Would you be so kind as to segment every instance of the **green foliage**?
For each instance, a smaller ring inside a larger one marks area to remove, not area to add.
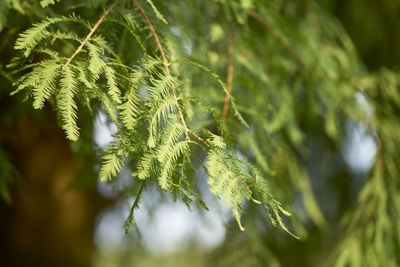
[[[57,1],[53,0],[42,0],[41,2],[40,0],[40,5],[44,8],[48,6],[48,5],[52,5],[56,3],[57,2],[62,1],[60,0],[55,0]]]
[[[137,61],[144,63],[133,68],[128,66],[129,62],[125,62],[117,57],[106,39],[96,34],[90,40],[82,41],[84,45],[67,60],[59,55],[63,51],[58,51],[48,44],[55,41],[82,40],[73,30],[65,33],[55,29],[50,31],[49,26],[61,22],[77,22],[84,26],[88,25],[75,15],[70,17],[48,18],[20,34],[14,49],[22,50],[26,62],[33,53],[44,53],[51,56],[51,59],[44,59],[31,65],[31,70],[16,82],[17,89],[14,93],[24,90],[32,90],[34,108],[43,108],[45,101],[55,97],[57,110],[62,120],[62,126],[69,140],[76,141],[79,136],[79,129],[77,125],[77,116],[78,106],[75,100],[78,94],[84,94],[90,99],[102,102],[105,108],[119,129],[116,138],[121,145],[110,147],[105,154],[100,172],[100,181],[109,181],[116,177],[124,164],[123,155],[127,154],[129,160],[137,161],[137,168],[133,176],[143,180],[156,177],[161,189],[166,191],[183,186],[181,180],[193,175],[190,166],[192,158],[196,152],[190,145],[195,144],[202,146],[208,154],[206,166],[210,175],[210,190],[214,195],[223,197],[227,205],[231,207],[241,229],[243,229],[240,219],[245,199],[253,199],[252,193],[246,184],[249,178],[240,178],[247,175],[233,163],[227,163],[223,156],[229,153],[221,138],[213,135],[211,143],[194,133],[189,136],[189,130],[178,115],[182,107],[178,100],[182,81],[162,69],[163,62],[145,55]],[[233,98],[218,75],[199,63],[187,61],[212,75],[220,85],[230,101],[235,114],[243,124],[247,125],[237,108]],[[129,24],[121,23],[136,39],[141,33],[132,18],[122,12],[123,16],[119,18],[115,14],[113,19],[120,22],[124,20]],[[167,23],[152,1],[147,1],[157,16],[163,23]],[[255,190],[263,192],[267,190],[267,184],[253,183]],[[280,219],[279,212],[284,210],[273,209],[273,214],[268,213],[272,220]],[[185,186],[188,195],[197,196],[196,189]],[[262,200],[268,207],[273,198],[267,198]],[[147,90],[144,97],[138,97],[142,88]],[[187,197],[183,191],[178,190],[183,198]],[[53,3],[42,1],[42,6]],[[132,153],[136,158],[129,158]],[[226,174],[220,177],[221,171]],[[137,141],[141,146],[134,145]],[[143,138],[148,138],[145,143]]]
[[[121,113],[121,119],[123,124],[128,130],[133,131],[136,124],[137,118],[138,113],[139,115],[139,107],[141,103],[141,100],[138,93],[138,89],[140,85],[143,75],[140,71],[132,73],[130,78],[132,82],[132,86],[128,92],[127,92],[122,104],[119,107]]]
[[[60,82],[60,90],[57,101],[57,106],[59,110],[62,117],[63,122],[62,126],[66,133],[68,139],[75,141],[79,138],[79,133],[76,121],[77,119],[77,106],[74,100],[77,90],[77,84],[75,76],[73,72],[69,66],[65,66],[62,71]]]
[[[107,151],[106,153],[103,157],[103,163],[100,172],[99,176],[101,181],[108,181],[117,176],[120,171],[123,164],[123,159],[120,150],[112,151],[116,148],[112,149],[110,149],[111,151]]]
[[[50,18],[38,23],[34,24],[33,26],[22,33],[20,35],[15,44],[15,49],[20,50],[25,50],[24,53],[25,57],[29,56],[38,43],[47,38],[51,35],[51,32],[46,28],[50,25],[57,22],[61,21],[61,19],[59,18]]]
[[[7,28],[8,13],[28,15],[34,21],[31,27],[21,32],[16,40],[14,58],[10,63],[8,73],[1,75],[14,80],[14,94],[23,94],[31,99],[35,109],[42,109],[48,102],[55,109],[68,139],[76,141],[86,123],[80,121],[79,110],[89,109],[93,116],[104,111],[117,129],[113,137],[115,141],[105,149],[100,171],[100,181],[116,182],[123,167],[132,173],[132,180],[138,190],[137,197],[125,225],[128,233],[135,225],[133,212],[139,205],[141,193],[149,185],[154,185],[190,206],[195,202],[206,208],[196,183],[201,167],[207,172],[210,192],[230,207],[240,230],[248,229],[249,246],[232,242],[233,251],[255,253],[263,266],[285,266],[286,251],[297,251],[291,240],[283,242],[264,220],[266,214],[270,222],[292,235],[311,242],[298,250],[298,259],[303,257],[304,247],[315,245],[322,252],[311,262],[316,266],[398,266],[400,243],[400,192],[398,159],[400,142],[399,127],[400,75],[394,70],[369,71],[342,25],[329,9],[333,1],[225,1],[139,1],[143,10],[132,1],[28,1],[8,0],[0,3],[0,30]],[[324,148],[334,158],[341,158],[333,163],[342,182],[356,176],[344,165],[341,153],[347,134],[346,125],[356,125],[364,129],[377,145],[376,158],[371,170],[361,174],[366,179],[358,189],[348,189],[356,201],[341,199],[343,191],[330,189],[336,193],[337,211],[332,213],[319,201],[324,193],[314,186],[337,181],[323,170],[326,160],[317,153]],[[9,196],[4,189],[11,179],[5,178],[0,184],[1,195],[8,201]],[[220,116],[226,98],[230,111],[225,119]],[[233,68],[233,83],[223,80]],[[10,177],[10,165],[5,164],[5,177]],[[288,220],[289,213],[283,207],[293,210],[293,216]],[[234,256],[231,264],[242,265]],[[26,7],[33,2],[32,11]],[[325,242],[328,231],[331,238]],[[73,11],[86,17],[75,16]],[[265,233],[263,240],[258,232]],[[241,242],[243,235],[236,235]]]
[[[161,20],[163,23],[168,24],[168,23],[165,19],[163,15],[162,15],[154,4],[152,0],[146,0],[147,2],[151,7],[159,20]]]

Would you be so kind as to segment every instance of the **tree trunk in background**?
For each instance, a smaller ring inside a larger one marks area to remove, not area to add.
[[[2,216],[0,222],[0,248],[2,252],[2,266],[90,266],[94,249],[93,236],[96,214],[106,204],[96,192],[90,192],[86,190],[68,190],[67,187],[76,176],[79,170],[64,134],[57,125],[54,113],[47,112],[47,128],[40,125],[38,121],[31,118],[22,119],[13,129],[1,129],[13,137],[0,141],[3,147],[10,151],[13,159],[13,163],[21,176],[17,186],[13,186],[13,202],[12,206],[6,206],[1,200],[0,209]]]

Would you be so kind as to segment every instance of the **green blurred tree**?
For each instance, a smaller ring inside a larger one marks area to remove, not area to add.
[[[195,205],[207,208],[198,189],[198,170],[203,169],[207,172],[210,192],[223,200],[231,208],[237,224],[229,227],[226,243],[205,256],[216,266],[398,266],[400,262],[400,194],[398,158],[400,151],[399,107],[400,101],[397,45],[400,4],[396,1],[311,1],[252,1],[139,1],[8,0],[0,2],[0,19],[2,63],[0,73],[8,90],[2,90],[2,125],[14,125],[24,115],[34,111],[22,102],[23,98],[36,109],[53,110],[77,157],[86,158],[86,167],[96,165],[97,152],[92,138],[94,118],[101,112],[106,113],[110,124],[116,125],[115,140],[104,150],[100,173],[101,181],[118,183],[120,169],[125,168],[132,173],[132,185],[125,188],[126,195],[137,197],[124,227],[129,233],[135,225],[134,209],[139,207],[141,191],[155,186],[190,206]],[[371,167],[358,169],[349,163],[348,154],[352,132],[371,139],[377,148],[365,153],[375,154]],[[12,151],[6,145],[0,151],[1,176],[0,188],[4,201],[13,201],[7,189],[16,172]],[[10,134],[12,127],[5,128],[4,143],[18,135]],[[278,226],[291,235],[287,235],[270,226]]]

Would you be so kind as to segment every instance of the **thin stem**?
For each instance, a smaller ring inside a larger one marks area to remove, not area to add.
[[[164,51],[156,33],[153,26],[150,21],[144,10],[140,4],[138,0],[133,0],[134,3],[142,14],[154,38],[157,46],[160,52],[164,67],[166,70],[169,75],[170,73],[169,64],[165,56]],[[188,128],[179,105],[178,100],[176,94],[175,88],[176,87],[172,86],[172,91],[175,103],[177,107],[180,118],[183,125],[185,129],[185,136],[187,140],[190,140],[188,133],[191,130]]]
[[[80,45],[73,54],[67,61],[64,66],[65,67],[71,63],[71,62],[81,50],[82,50],[86,43],[92,36],[98,28],[105,18],[117,4],[118,4],[119,0],[116,0],[103,14],[96,23],[92,29],[83,41],[82,41]]]
[[[273,35],[276,39],[278,39],[285,48],[294,55],[299,62],[302,66],[306,66],[304,62],[299,55],[295,50],[281,35],[277,30],[273,27],[258,13],[254,10],[249,10],[248,14],[268,29]]]
[[[140,186],[139,190],[137,194],[134,202],[131,208],[129,216],[131,218],[133,215],[134,210],[137,208],[138,208],[139,202],[139,200],[143,191],[144,187],[145,189],[146,181],[142,181],[141,185]]]
[[[227,59],[228,63],[227,80],[227,87],[226,87],[229,94],[230,94],[232,89],[233,73],[234,69],[233,64],[233,50],[232,41],[232,37],[231,34],[229,37],[229,41]],[[227,94],[225,97],[222,115],[222,121],[225,122],[227,115],[229,107],[229,98]]]
[[[193,131],[190,129],[188,129],[188,132],[191,134],[198,140],[207,146],[208,146],[206,142]]]

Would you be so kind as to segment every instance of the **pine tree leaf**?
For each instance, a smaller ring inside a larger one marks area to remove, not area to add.
[[[120,100],[121,94],[121,93],[117,85],[116,76],[115,78],[114,70],[111,68],[107,66],[105,68],[105,75],[107,82],[108,87],[109,89],[109,93],[112,98],[116,103],[121,104],[121,98]]]
[[[95,81],[99,78],[102,71],[106,66],[105,62],[103,60],[100,55],[103,51],[101,48],[88,42],[86,45],[88,47],[90,59],[89,64],[89,70],[93,75]]]
[[[177,111],[175,100],[171,97],[169,98],[164,100],[159,106],[153,108],[156,110],[149,111],[152,115],[149,127],[150,128],[152,133],[155,134],[158,127],[162,122],[167,122],[168,118],[168,115],[172,113],[176,113]]]
[[[114,50],[109,44],[104,37],[98,34],[95,35],[90,38],[92,44],[96,43],[97,48],[101,48],[100,52],[101,52],[100,54],[103,58],[105,53],[102,51],[106,51],[109,54],[113,56],[118,62],[122,62],[117,53],[114,52]]]
[[[136,171],[133,174],[133,175],[138,177],[140,180],[144,180],[150,177],[151,174],[153,170],[153,163],[155,158],[156,160],[156,156],[151,152],[148,152],[144,153],[140,160],[139,160]]]
[[[147,50],[139,34],[139,27],[136,22],[130,11],[126,11],[122,10],[121,13],[121,19],[113,17],[108,17],[107,20],[111,22],[113,22],[122,26],[123,27],[132,35],[139,45],[145,57],[147,54]]]
[[[56,51],[49,49],[45,48],[43,49],[36,49],[36,52],[39,53],[45,54],[49,56],[53,59],[58,59],[59,57],[58,51],[57,53]]]
[[[134,87],[131,87],[126,97],[127,98],[126,102],[122,104],[119,106],[121,119],[125,127],[130,130],[133,130],[136,123],[137,117],[137,115],[139,112],[140,99]]]
[[[78,140],[79,136],[79,129],[76,122],[77,120],[77,106],[74,100],[74,96],[76,95],[77,91],[76,78],[74,74],[69,65],[64,67],[61,79],[60,80],[60,89],[59,93],[57,97],[57,104],[59,108],[61,115],[63,123],[62,127],[65,131],[68,139],[74,141]]]
[[[40,65],[36,66],[34,70],[31,73],[33,82],[38,81],[38,84],[32,84],[33,88],[33,97],[34,95],[33,107],[36,109],[41,109],[44,105],[45,100],[49,99],[52,94],[54,93],[56,80],[60,73],[61,65],[55,61],[45,60],[40,63]],[[29,79],[25,81],[31,81],[31,79]],[[27,83],[23,83],[26,85]]]
[[[183,135],[184,133],[184,129],[182,125],[176,120],[171,121],[164,131],[161,143],[158,147],[157,150],[156,155],[157,153],[157,158],[162,164],[162,162],[166,162],[167,158],[171,156],[170,153],[173,149],[175,145],[178,141]]]
[[[39,63],[37,64],[36,64],[32,71],[20,77],[14,84],[14,86],[18,85],[17,89],[10,93],[11,96],[25,89],[34,87],[38,84],[39,84],[41,77],[41,71],[42,69],[40,65],[39,67]]]
[[[105,93],[101,93],[100,95],[100,99],[102,102],[107,113],[111,118],[113,121],[117,126],[119,125],[119,121],[117,116],[118,112],[118,108],[113,102],[109,96],[109,95]]]
[[[180,157],[185,156],[183,155],[188,155],[189,151],[189,146],[187,141],[180,141],[174,145],[172,150],[169,152],[168,157],[165,162],[160,163],[163,169],[162,168],[161,174],[158,179],[159,184],[162,189],[166,190],[170,189],[172,177],[172,173],[176,170],[178,166],[176,164]]]
[[[159,67],[163,65],[163,61],[157,58],[154,58],[148,55],[142,59],[141,63],[146,71],[152,74],[156,74],[160,76],[160,75],[165,76],[165,74],[159,72]],[[163,78],[162,80],[164,80]]]
[[[80,43],[82,42],[82,38],[79,37],[76,33],[72,32],[62,32],[58,30],[53,32],[52,31],[51,36],[48,37],[53,45],[56,40],[72,40],[78,42],[76,43]]]
[[[110,151],[103,156],[103,162],[100,171],[100,180],[104,182],[104,181],[108,181],[117,176],[121,169],[124,163],[123,162],[121,153],[118,151]]]
[[[150,101],[158,102],[161,101],[169,96],[172,96],[172,87],[177,88],[179,84],[176,78],[175,78],[170,75],[159,75],[159,77],[155,78],[154,77],[151,81],[153,85],[149,87],[150,93]]]
[[[122,16],[126,23],[122,22],[119,24],[126,28],[129,32],[135,39],[141,48],[142,51],[145,57],[147,56],[147,50],[137,31],[138,31],[138,26],[136,22],[131,13],[132,12],[123,12],[123,14]]]
[[[247,128],[249,127],[248,123],[245,120],[237,108],[235,100],[231,93],[227,91],[226,85],[216,73],[207,67],[197,62],[189,60],[178,60],[175,62],[179,63],[183,63],[190,64],[199,68],[205,71],[211,75],[218,83],[222,89],[224,93],[228,98],[230,101],[234,114],[243,125]]]
[[[219,135],[215,135],[211,133],[210,132],[211,136],[210,141],[214,146],[219,148],[222,149],[226,149],[226,145],[222,137],[218,136]]]
[[[90,81],[89,77],[88,79],[88,75],[89,75],[87,71],[88,67],[88,64],[84,62],[79,62],[75,65],[70,66],[78,73],[77,77],[78,81],[79,81],[83,84],[88,88],[90,89],[94,89],[95,87],[95,86],[94,82]]]
[[[91,30],[93,26],[91,25],[92,24],[74,13],[72,13],[72,14],[68,16],[64,16],[62,17],[63,21],[74,22],[79,24],[85,27],[89,30]],[[55,0],[58,1],[62,1],[60,0]]]
[[[224,150],[216,149],[212,149],[208,154],[206,163],[209,176],[208,182],[210,186],[210,192],[217,196],[221,196],[227,206],[231,208],[241,230],[243,231],[244,229],[240,221],[243,208],[243,204],[246,199],[251,200],[251,191],[243,179],[243,173],[239,170],[234,162],[229,163],[229,161],[226,161],[222,151]]]
[[[47,29],[48,26],[54,23],[58,22],[62,20],[61,18],[47,18],[47,19],[41,22],[33,24],[33,26],[22,33],[21,33],[16,41],[14,48],[18,50],[25,50],[24,55],[27,56],[31,53],[32,50],[39,42],[48,37],[52,35],[51,34]]]
[[[139,87],[142,83],[145,77],[145,73],[141,70],[139,70],[132,72],[130,75],[130,80],[132,84],[132,86],[137,87]]]
[[[152,0],[146,0],[147,2],[152,8],[158,19],[162,21],[163,23],[168,24],[168,23],[165,19],[163,15],[162,15],[154,4]]]
[[[221,119],[221,114],[218,113],[218,111],[207,103],[197,98],[193,97],[188,97],[184,99],[186,99],[190,101],[198,104],[204,109],[210,113],[214,120],[217,124],[223,137],[226,139],[224,140],[230,141],[231,138],[225,127],[225,125],[223,121]]]
[[[261,174],[259,170],[252,164],[245,161],[237,160],[240,163],[246,166],[251,171],[252,175],[248,174],[249,179],[247,180],[251,186],[255,191],[261,202],[270,220],[274,226],[278,225],[285,231],[293,237],[299,240],[299,237],[292,233],[286,226],[283,222],[280,213],[286,216],[290,216],[291,214],[282,208],[281,203],[275,199],[273,195],[270,192],[269,187],[267,181]]]

